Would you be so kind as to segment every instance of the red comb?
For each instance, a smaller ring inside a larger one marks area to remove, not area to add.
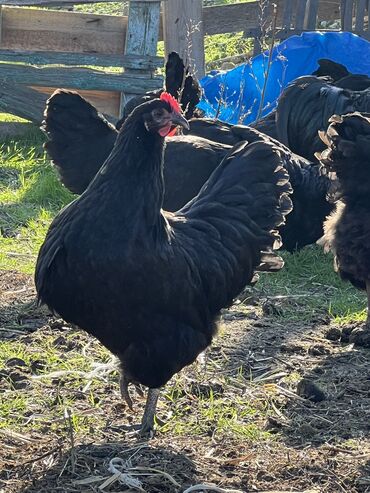
[[[170,94],[166,92],[162,92],[160,96],[160,100],[167,102],[171,107],[172,110],[178,113],[181,113],[181,109],[179,104],[177,100]]]

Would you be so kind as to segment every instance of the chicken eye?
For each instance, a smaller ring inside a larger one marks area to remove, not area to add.
[[[161,109],[158,109],[154,110],[152,114],[153,114],[153,118],[156,120],[160,120],[163,116],[163,111]]]

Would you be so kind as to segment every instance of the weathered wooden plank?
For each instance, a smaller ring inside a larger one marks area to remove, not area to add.
[[[127,29],[125,49],[125,54],[130,55],[155,55],[157,51],[157,44],[159,36],[160,12],[160,1],[150,2],[144,0],[142,1],[137,0],[137,1],[131,3]]]
[[[115,34],[122,29],[122,25],[127,24],[127,16],[116,16],[101,14],[90,14],[79,12],[31,9],[4,8],[5,21],[8,29],[13,29],[35,31],[63,31],[78,34],[81,29],[87,32],[111,33]]]
[[[118,55],[105,55],[86,54],[63,52],[30,51],[14,50],[0,50],[0,61],[6,61],[27,63],[35,65],[72,65],[76,66],[81,65],[92,65],[104,67],[123,67],[131,69],[153,70],[158,67],[163,66],[164,62],[163,58],[159,57]]]
[[[1,4],[0,6],[0,45],[1,47],[2,37],[2,33],[3,17],[3,8]]]
[[[15,6],[25,6],[23,7],[32,6],[55,6],[84,4],[95,3],[98,1],[96,0],[2,0],[2,5]],[[99,2],[106,3],[113,2],[117,0],[99,0]]]
[[[29,66],[14,64],[0,64],[1,79],[8,82],[13,81],[26,85],[60,87],[65,87],[81,89],[90,89],[112,91],[127,91],[134,94],[139,94],[162,87],[163,81],[161,77],[156,77],[151,79],[132,76],[129,77],[123,74],[110,73],[87,69],[61,68],[38,68]]]
[[[204,40],[203,20],[202,11],[202,0],[188,0],[185,2],[182,0],[169,0],[164,5],[164,17],[163,21],[164,25],[164,33],[165,49],[166,55],[175,50],[191,68],[194,74],[199,78],[203,77],[205,73]]]
[[[123,54],[127,21],[127,17],[87,14],[71,12],[30,9],[20,9],[7,7],[3,9],[3,26],[2,49],[16,49],[48,51],[77,52],[83,52],[101,54]]]
[[[355,23],[355,29],[361,32],[364,28],[364,22],[365,12],[368,5],[368,0],[357,0],[356,12]]]
[[[140,55],[156,55],[159,36],[160,14],[161,1],[151,2],[146,2],[141,0],[129,3],[129,12],[124,53],[131,56]],[[120,109],[120,116],[122,115],[123,109],[126,103],[136,92],[128,89],[123,89],[121,94]],[[143,75],[148,77],[150,73],[143,71]],[[126,70],[127,74],[130,75],[130,70]]]
[[[305,15],[304,20],[304,28],[310,30],[315,30],[316,28],[318,9],[318,4],[319,4],[318,0],[307,0]]]
[[[297,5],[295,19],[295,28],[298,29],[303,29],[304,25],[304,21],[306,6],[307,0],[297,0]]]
[[[29,88],[16,84],[13,82],[8,82],[1,79],[0,82],[0,107],[3,112],[7,112],[37,123],[41,122],[43,118],[43,113],[47,97]]]
[[[209,35],[242,31],[241,32],[255,28],[259,25],[259,12],[260,14],[259,2],[242,3],[229,5],[206,7],[203,10],[204,33]],[[318,3],[318,15],[320,19],[331,20],[335,20],[339,18],[340,10],[340,0],[325,0]],[[283,5],[283,0],[275,0],[274,2],[277,6],[277,26],[282,27]]]
[[[347,31],[352,31],[353,0],[342,0],[341,3],[341,22],[342,30]]]
[[[127,17],[89,14],[60,11],[51,11],[32,9],[22,9],[7,7],[3,9],[3,30],[2,49],[14,49],[71,52],[83,52],[101,54],[123,54],[126,34]],[[247,31],[259,25],[259,14],[258,1],[238,4],[203,8],[204,32],[210,34]],[[340,17],[340,0],[329,0],[319,3],[319,15],[321,19],[332,20]],[[282,17],[282,0],[277,0],[278,10],[277,26],[281,27]],[[163,39],[161,29],[159,33],[159,39]]]

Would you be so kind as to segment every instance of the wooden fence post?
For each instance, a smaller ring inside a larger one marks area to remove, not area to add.
[[[166,55],[173,51],[177,52],[191,68],[194,74],[199,78],[203,77],[205,72],[203,14],[202,9],[202,0],[168,0],[164,3],[163,28]]]
[[[125,46],[124,55],[140,55],[155,56],[157,52],[157,45],[159,36],[160,16],[160,9],[161,1],[155,0],[130,0]],[[152,73],[145,70],[132,70],[126,69],[124,73],[128,76],[141,74],[144,78],[152,77]],[[128,93],[121,93],[120,116],[122,115],[122,111],[125,104],[133,95]]]

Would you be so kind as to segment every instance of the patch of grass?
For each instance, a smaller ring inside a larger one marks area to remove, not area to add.
[[[348,283],[344,283],[334,271],[333,266],[333,258],[331,254],[324,254],[320,247],[312,245],[294,254],[281,252],[286,264],[282,270],[274,274],[262,274],[260,280],[256,285],[255,291],[260,296],[269,298],[282,304],[276,316],[280,318],[294,320],[308,320],[319,315],[329,315],[339,323],[351,320],[363,320],[365,316],[366,299],[364,294],[354,288]],[[274,298],[279,296],[283,298]]]
[[[243,36],[243,33],[238,33],[219,34],[205,37],[205,58],[206,64],[216,61],[222,58],[249,53],[251,50],[253,45],[252,40]]]
[[[184,382],[180,375],[176,376],[174,384],[166,387],[165,397],[171,411],[171,416],[167,419],[165,424],[161,427],[161,431],[165,433],[170,431],[177,435],[191,435],[195,436],[201,434],[230,436],[239,437],[250,442],[260,441],[274,438],[268,431],[263,430],[263,423],[266,417],[266,410],[257,399],[251,400],[250,396],[246,397],[235,395],[231,396],[228,392],[233,392],[233,387],[228,380],[221,377],[222,387],[228,389],[227,395],[221,395],[217,392],[213,392],[212,387],[204,380],[204,372],[196,376],[196,386]],[[206,393],[202,393],[202,388],[207,388]],[[234,388],[236,395],[239,389]]]
[[[58,210],[74,198],[60,183],[42,147],[42,137],[39,133],[37,136],[23,136],[14,141],[6,141],[0,148],[0,164],[1,168],[0,181],[0,269],[15,269],[21,272],[32,273],[37,253],[45,235],[50,222]]]
[[[108,15],[127,15],[128,9],[128,1],[123,2],[101,3],[79,5],[75,5],[73,10],[81,12],[88,13]]]
[[[111,358],[109,352],[95,340],[89,340],[87,335],[79,331],[65,331],[60,334],[50,333],[46,335],[34,338],[31,347],[21,341],[0,341],[0,368],[11,373],[9,377],[1,377],[0,382],[0,428],[10,428],[18,431],[30,429],[34,430],[41,429],[47,422],[50,430],[59,428],[61,418],[67,408],[72,410],[72,421],[75,432],[87,430],[101,420],[98,416],[94,417],[94,412],[84,414],[76,410],[81,401],[89,409],[98,407],[99,400],[93,393],[102,386],[102,377],[93,372],[96,365],[107,363]],[[11,371],[21,371],[24,375],[27,385],[25,389],[13,388]],[[14,369],[7,366],[7,361],[13,358],[20,358],[25,365]],[[42,361],[43,369],[32,375],[30,369],[35,361]],[[82,348],[89,345],[89,351],[86,355]],[[69,387],[75,390],[68,392]],[[117,377],[113,374],[109,379]]]
[[[0,122],[25,122],[27,121],[23,119],[14,115],[9,114],[5,113],[0,113]]]

